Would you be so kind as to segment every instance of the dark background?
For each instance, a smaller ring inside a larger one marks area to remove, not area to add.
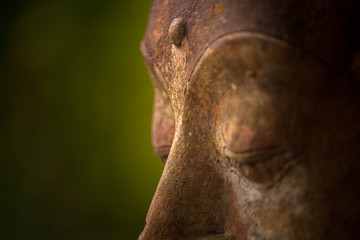
[[[160,161],[153,155],[150,134],[153,90],[139,50],[139,44],[144,34],[151,4],[151,0],[52,0],[30,1],[7,1],[0,6],[0,184],[0,239],[66,239],[70,240],[101,239],[137,239],[145,223],[145,217],[163,167]]]

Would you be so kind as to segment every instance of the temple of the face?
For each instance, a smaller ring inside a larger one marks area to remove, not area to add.
[[[152,138],[155,153],[163,160],[165,167],[146,219],[146,225],[140,237],[141,240],[196,239],[360,239],[360,130],[360,45],[360,3],[356,1],[315,0],[297,1],[223,0],[169,1],[154,0],[147,29],[141,48],[155,89]]]

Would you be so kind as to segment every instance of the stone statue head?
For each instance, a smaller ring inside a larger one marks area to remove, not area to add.
[[[147,216],[145,228],[140,236],[140,240],[193,239],[360,239],[360,90],[359,86],[360,68],[360,47],[359,1],[314,0],[296,1],[273,0],[269,1],[251,0],[154,0],[145,37],[141,47],[155,90],[152,130],[152,142],[155,154],[161,158],[165,166]]]

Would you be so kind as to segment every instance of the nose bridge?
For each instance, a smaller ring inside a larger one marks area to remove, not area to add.
[[[204,137],[199,129],[190,124],[185,123],[179,126],[178,135],[175,139],[165,168],[148,213],[146,226],[140,237],[141,240],[158,239],[194,239],[201,236],[219,234],[225,231],[224,226],[225,218],[228,214],[224,205],[225,183],[223,178],[219,170],[220,167],[216,160],[219,156],[210,138]]]

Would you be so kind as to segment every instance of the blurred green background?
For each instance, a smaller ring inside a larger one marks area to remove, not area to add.
[[[0,239],[64,239],[73,240],[92,239],[137,239],[145,223],[145,217],[163,168],[161,162],[153,155],[150,136],[153,90],[138,47],[145,31],[151,0],[105,0],[101,1],[89,0],[29,0],[25,1],[7,1],[0,6],[0,109]]]

